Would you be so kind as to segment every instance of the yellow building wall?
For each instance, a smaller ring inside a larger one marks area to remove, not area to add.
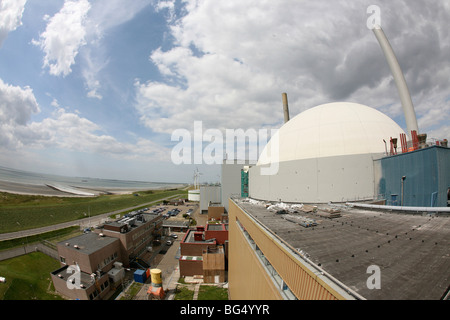
[[[279,300],[283,298],[275,287],[264,268],[259,261],[255,253],[248,244],[246,238],[238,228],[235,223],[233,227],[229,228],[229,249],[228,272],[229,294],[231,300]]]
[[[237,206],[231,199],[229,205],[229,270],[228,274],[229,282],[229,294],[231,300],[257,300],[261,299],[272,300],[284,299],[275,285],[248,242],[245,236],[237,224],[237,220],[242,225],[264,254],[274,268],[297,298],[301,300],[334,300],[346,299],[300,262],[287,250],[277,242],[258,224]]]

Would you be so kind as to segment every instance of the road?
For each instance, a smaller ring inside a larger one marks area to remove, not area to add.
[[[158,260],[151,263],[151,268],[156,268],[161,270],[161,275],[163,283],[163,288],[166,294],[166,300],[172,300],[175,292],[180,275],[179,272],[179,263],[177,255],[181,241],[185,234],[184,232],[175,232],[178,237],[168,249],[167,252],[160,256]],[[151,279],[147,279],[147,281],[139,292],[134,298],[136,300],[148,300],[148,296],[147,292],[151,284]],[[197,221],[197,225],[206,225],[207,215],[200,214],[200,209],[198,205],[196,209],[191,216]]]
[[[178,194],[172,196],[156,200],[151,202],[140,204],[140,205],[111,212],[91,217],[67,222],[34,229],[23,230],[15,232],[7,233],[0,234],[0,241],[30,236],[43,233],[65,228],[73,226],[85,226],[85,227],[98,225],[106,221],[110,215],[118,214],[125,211],[131,210],[142,207],[152,205],[152,204],[178,197],[184,194]]]

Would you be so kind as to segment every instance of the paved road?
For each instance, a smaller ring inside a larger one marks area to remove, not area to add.
[[[179,271],[179,266],[177,254],[181,241],[185,234],[184,232],[175,232],[178,237],[169,248],[162,259],[157,264],[151,264],[151,268],[159,268],[162,272],[161,276],[163,283],[163,288],[166,294],[166,300],[172,300],[174,297],[176,287],[180,276]],[[206,225],[207,219],[207,215],[200,213],[200,208],[198,205],[196,209],[191,216],[197,221],[197,225]],[[151,284],[151,279],[148,279],[139,293],[135,296],[134,300],[147,300],[148,298],[147,292]]]
[[[91,217],[67,222],[34,229],[24,230],[10,233],[6,233],[0,234],[0,241],[30,236],[47,232],[65,228],[72,226],[85,226],[85,227],[98,225],[106,221],[110,215],[118,214],[125,211],[134,209],[145,206],[148,206],[161,201],[170,199],[178,197],[183,194],[179,194],[156,200],[151,202],[140,204],[140,205],[111,212]]]
[[[168,249],[161,260],[155,265],[152,264],[151,268],[156,268],[161,270],[161,276],[163,283],[163,288],[166,294],[167,295],[171,293],[176,286],[176,282],[177,282],[179,278],[179,274],[177,254],[180,244],[183,233],[175,233],[179,236]],[[146,280],[146,282],[139,292],[134,298],[134,300],[148,300],[147,292],[151,284],[151,278]]]

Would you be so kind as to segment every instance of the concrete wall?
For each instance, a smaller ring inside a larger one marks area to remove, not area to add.
[[[196,260],[188,259],[185,257],[181,257],[179,260],[179,264],[180,276],[187,276],[202,275],[203,273],[203,261],[201,260]]]
[[[236,195],[241,193],[241,171],[244,166],[249,166],[249,161],[227,160],[233,162],[228,164],[226,159],[221,167],[221,194],[222,204],[228,212],[228,200],[232,194]],[[238,163],[243,162],[245,163]]]
[[[221,220],[221,218],[224,213],[224,207],[218,206],[210,206],[212,207],[208,207],[208,220],[214,219],[217,220]]]
[[[228,239],[228,231],[225,227],[225,225],[212,225],[217,227],[219,226],[223,228],[220,230],[212,230],[212,229],[211,225],[208,225],[207,229],[205,232],[205,240],[214,239],[216,239],[217,244],[225,244],[225,243]]]
[[[275,201],[306,203],[315,203],[340,202],[371,199],[375,198],[375,184],[373,160],[381,155],[362,154],[358,155],[352,155],[280,162],[278,173],[274,175],[261,175],[259,166],[250,167],[249,176],[249,196],[255,199]]]
[[[202,211],[206,211],[208,210],[209,202],[218,203],[222,202],[221,201],[221,187],[219,186],[201,186],[200,189],[200,209],[202,213]]]

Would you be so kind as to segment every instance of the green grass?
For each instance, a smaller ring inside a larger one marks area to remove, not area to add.
[[[96,197],[52,197],[40,196],[20,195],[0,192],[0,233],[4,233],[36,228],[66,222],[98,215],[141,205],[154,201],[179,194],[183,197],[187,197],[187,190],[173,189],[169,190],[154,190],[139,192],[133,194],[123,195],[103,195]]]
[[[144,284],[136,282],[134,282],[124,295],[119,299],[122,300],[131,300],[137,295],[144,285]]]
[[[218,287],[213,285],[201,285],[199,289],[197,300],[228,300],[228,293],[227,289]],[[174,300],[193,300],[194,296],[194,290],[192,290],[187,286],[180,285],[177,288],[175,293]],[[182,284],[185,284],[184,278],[182,276],[178,282]]]
[[[176,292],[174,298],[174,300],[193,300],[194,295],[194,291],[189,289],[189,288],[183,286],[179,286],[178,288],[177,286]]]
[[[228,300],[228,293],[227,289],[214,286],[205,285],[201,285],[199,289],[198,296],[198,300]]]
[[[63,298],[56,294],[51,280],[50,273],[61,266],[58,261],[38,252],[34,252],[26,255],[6,260],[0,262],[0,275],[6,278],[6,283],[0,283],[0,300],[63,300]]]

